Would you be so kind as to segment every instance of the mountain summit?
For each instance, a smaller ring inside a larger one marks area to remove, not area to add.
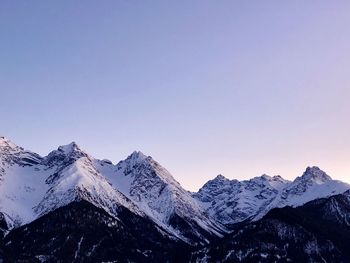
[[[307,167],[305,171],[301,177],[301,180],[305,180],[312,181],[316,183],[321,184],[331,180],[333,179],[318,167],[314,166],[312,167]]]

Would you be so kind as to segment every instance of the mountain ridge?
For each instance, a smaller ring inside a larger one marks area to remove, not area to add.
[[[137,214],[151,219],[160,227],[185,242],[196,244],[202,244],[209,243],[212,238],[220,238],[228,232],[231,225],[246,221],[257,220],[262,217],[273,208],[291,205],[301,205],[311,200],[340,193],[350,189],[349,185],[332,179],[327,174],[317,167],[307,167],[303,175],[292,181],[288,181],[279,176],[264,175],[241,181],[227,179],[222,174],[209,181],[196,193],[192,193],[183,188],[169,172],[150,156],[146,155],[139,151],[132,152],[126,159],[114,164],[108,160],[102,160],[96,159],[87,153],[75,142],[60,146],[43,157],[16,145],[6,138],[0,137],[0,189],[2,193],[0,197],[0,211],[4,214],[10,229],[30,222],[60,207],[75,201],[85,200],[103,209],[112,216],[118,217],[118,207],[122,206]]]
[[[333,179],[318,167],[307,167],[304,173],[292,181],[286,180],[279,176],[271,176],[264,174],[244,181],[232,180],[220,175],[209,181],[195,194],[183,188],[170,172],[155,160],[139,151],[134,151],[123,160],[115,164],[108,160],[97,159],[86,152],[75,142],[60,146],[44,157],[16,145],[6,138],[0,138],[0,262],[3,257],[11,262],[26,260],[30,262],[56,262],[63,259],[71,262],[108,261],[115,260],[125,262],[132,259],[138,262],[152,262],[158,257],[170,262],[188,262],[193,251],[192,259],[197,258],[201,262],[207,262],[207,256],[216,256],[217,252],[212,246],[224,246],[222,251],[233,244],[226,240],[236,233],[243,240],[249,240],[254,232],[254,226],[258,226],[264,234],[259,237],[263,243],[271,237],[278,245],[284,242],[291,242],[295,250],[303,244],[289,236],[285,240],[279,236],[279,227],[287,228],[301,237],[306,236],[311,245],[317,235],[320,248],[328,259],[343,259],[341,243],[334,241],[340,250],[333,253],[328,243],[318,236],[322,229],[316,229],[316,234],[309,229],[300,232],[298,227],[290,226],[289,211],[297,211],[296,217],[299,221],[298,213],[306,214],[305,209],[312,201],[312,210],[317,215],[314,219],[324,225],[327,220],[336,220],[345,227],[349,226],[350,218],[342,212],[350,209],[350,185]],[[241,259],[242,255],[226,250],[228,258]],[[265,254],[253,254],[246,259],[264,259]],[[313,248],[308,248],[313,254],[312,259],[320,259]],[[282,258],[284,248],[279,248],[275,254]],[[92,226],[102,232],[95,236]],[[242,246],[242,251],[250,248]],[[265,249],[257,252],[266,253]],[[127,255],[123,255],[123,251],[127,251]],[[304,259],[309,256],[302,254]],[[294,250],[285,250],[289,253]]]
[[[213,238],[218,238],[228,231],[227,229],[209,218],[201,207],[195,202],[190,193],[181,187],[168,171],[150,157],[140,152],[134,152],[124,160],[115,165],[108,161],[95,159],[83,150],[75,142],[60,146],[46,156],[35,155],[38,160],[27,165],[22,165],[21,158],[29,152],[4,139],[0,146],[0,153],[3,160],[3,173],[7,176],[2,176],[3,181],[0,185],[0,190],[4,191],[0,199],[0,211],[6,213],[11,228],[28,223],[58,208],[75,201],[85,200],[103,209],[112,216],[118,217],[118,207],[123,206],[134,213],[151,219],[160,227],[180,239],[190,243],[207,243]],[[122,179],[131,180],[127,185],[123,184]]]
[[[315,166],[307,167],[302,176],[296,177],[293,181],[285,180],[279,175],[271,177],[265,174],[261,176],[246,180],[239,181],[235,179],[231,180],[219,175],[212,180],[210,180],[200,188],[198,192],[192,195],[207,208],[207,212],[218,221],[223,224],[230,225],[249,220],[256,220],[261,218],[271,209],[277,207],[281,207],[289,205],[294,206],[298,206],[315,199],[342,193],[350,188],[349,184],[333,179],[319,168]]]

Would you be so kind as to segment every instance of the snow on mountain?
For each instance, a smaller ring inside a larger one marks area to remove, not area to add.
[[[302,176],[297,178],[292,182],[285,180],[279,176],[272,177],[265,175],[244,181],[230,180],[221,175],[207,182],[198,192],[193,194],[183,189],[170,173],[151,157],[138,152],[134,152],[124,160],[115,165],[111,161],[95,159],[85,152],[75,142],[61,147],[44,157],[19,147],[4,137],[0,137],[0,212],[5,218],[10,229],[28,223],[49,212],[75,201],[84,200],[104,210],[117,219],[120,206],[135,214],[149,218],[161,228],[183,240],[192,244],[209,242],[212,238],[221,237],[227,230],[223,225],[228,225],[248,220],[256,220],[260,218],[273,208],[287,206],[299,206],[309,201],[322,197],[338,194],[350,189],[350,185],[332,179],[317,167],[308,167]]]
[[[75,201],[85,200],[98,207],[102,208],[111,215],[118,219],[118,209],[121,205],[134,213],[151,219],[160,227],[189,243],[205,242],[214,237],[221,237],[225,228],[208,217],[202,208],[189,192],[183,189],[170,173],[151,158],[144,155],[140,152],[135,152],[115,166],[109,160],[98,160],[85,153],[75,142],[59,147],[45,157],[26,151],[6,139],[1,139],[1,155],[0,210],[5,216],[11,228],[28,223],[49,212]]]
[[[336,180],[332,180],[332,178],[323,171],[317,167],[308,167],[302,176],[295,179],[293,183],[284,188],[281,197],[281,203],[279,207],[286,205],[292,206],[294,207],[302,205],[312,200],[342,193],[349,189],[350,185],[340,181]]]
[[[106,180],[93,166],[93,159],[84,152],[74,143],[65,146],[61,146],[55,151],[51,152],[48,156],[43,158],[36,154],[26,151],[22,148],[15,145],[7,139],[2,138],[0,142],[1,173],[0,190],[0,211],[3,212],[10,227],[18,226],[32,221],[38,217],[55,209],[71,202],[84,199],[99,207],[103,208],[109,213],[116,216],[119,206],[124,206],[133,212],[139,214],[144,214],[129,200],[122,194],[112,187]]]
[[[75,201],[84,200],[88,201],[96,206],[104,209],[112,215],[117,216],[118,212],[118,207],[122,205],[137,214],[143,214],[135,205],[122,194],[110,185],[104,177],[98,172],[94,166],[94,159],[84,152],[74,142],[68,145],[59,147],[58,150],[52,152],[42,161],[50,167],[54,167],[54,172],[46,180],[46,184],[48,185],[48,189],[43,198],[38,205],[33,208],[38,215],[42,215],[57,208]]]
[[[188,241],[201,240],[206,240],[210,235],[221,236],[225,230],[221,225],[216,223],[207,216],[203,209],[191,195],[191,193],[183,189],[167,170],[149,156],[147,156],[140,152],[133,152],[126,160],[119,162],[116,166],[103,162],[99,162],[99,169],[101,173],[105,175],[109,182],[122,193],[132,200],[158,224],[174,233],[179,237]]]
[[[0,180],[2,180],[2,176],[5,174],[5,170],[11,166],[15,165],[16,164],[22,166],[29,166],[40,163],[41,159],[42,159],[38,154],[28,151],[24,150],[23,148],[19,147],[13,143],[8,139],[4,137],[0,137]]]
[[[22,148],[17,146],[7,139],[1,136],[0,141],[0,210],[4,215],[9,226],[12,227],[33,220],[35,216],[32,207],[40,201],[46,190],[45,183],[47,172],[42,170],[40,164],[42,159],[39,155],[26,151]]]
[[[214,179],[206,183],[194,196],[197,200],[201,201],[206,208],[208,213],[218,221],[224,224],[231,224],[244,221],[249,219],[273,201],[278,196],[279,192],[288,182],[279,176],[272,177],[265,175],[244,181],[230,180],[220,175]]]
[[[292,206],[294,207],[302,205],[312,200],[342,193],[350,188],[350,185],[336,180],[332,180],[328,175],[317,167],[308,167],[302,176],[297,178],[292,182],[285,180],[279,176],[272,177],[265,175],[248,180],[243,181],[231,180],[225,178],[221,175],[206,183],[194,196],[198,200],[206,207],[209,214],[218,221],[224,224],[232,224],[249,220],[256,220],[260,218],[273,208],[277,207]]]

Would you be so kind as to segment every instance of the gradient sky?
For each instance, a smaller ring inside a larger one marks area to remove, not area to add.
[[[75,141],[96,158],[107,158],[115,162],[123,159],[134,150],[140,150],[152,156],[168,169],[186,189],[195,190],[208,180],[220,173],[229,178],[246,179],[266,173],[272,175],[279,174],[289,179],[299,176],[308,165],[318,165],[334,178],[350,181],[350,1],[118,1],[5,1],[0,2],[0,133],[21,146],[44,155],[59,145]]]

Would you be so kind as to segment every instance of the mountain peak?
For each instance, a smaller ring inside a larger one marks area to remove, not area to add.
[[[313,166],[311,167],[307,167],[301,178],[302,179],[309,181],[313,181],[317,183],[324,183],[324,182],[332,180],[333,179],[318,167],[317,166]]]
[[[82,157],[89,157],[89,155],[80,148],[75,142],[72,142],[66,145],[59,146],[57,150],[52,151],[46,158],[45,162],[48,163],[52,164],[56,164],[60,163],[64,161],[68,161],[70,162],[74,160],[77,160]]]
[[[17,148],[18,146],[14,144],[11,140],[3,136],[0,136],[0,147],[4,147]]]
[[[261,178],[266,180],[270,180],[274,179],[270,176],[266,174],[261,175]]]
[[[118,164],[121,163],[125,163],[125,162],[133,165],[134,164],[139,163],[143,163],[148,160],[152,160],[153,159],[149,156],[147,156],[140,151],[134,151],[124,160],[119,162]]]
[[[217,175],[214,179],[215,180],[221,180],[219,181],[225,180],[229,180],[221,174]]]
[[[150,156],[145,155],[140,151],[135,151],[124,160],[120,161],[117,165],[118,169],[125,169],[125,172],[129,172],[132,170],[136,171],[136,174],[145,176],[145,174],[156,175],[162,180],[167,182],[173,184],[173,183],[178,184],[178,183],[172,176],[169,172]]]
[[[80,152],[82,151],[80,147],[78,146],[76,142],[75,143],[74,141],[66,145],[63,145],[58,147],[58,151],[62,152],[67,155],[73,154],[72,153],[77,151]]]
[[[262,174],[261,176],[253,177],[254,178],[247,180],[250,182],[268,182],[273,180],[273,177],[270,176],[266,174]]]
[[[147,158],[147,156],[140,151],[134,151],[130,156],[129,154],[128,160],[129,158],[134,160],[139,159],[143,160]]]

